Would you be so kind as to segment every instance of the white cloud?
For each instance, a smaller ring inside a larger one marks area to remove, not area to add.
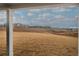
[[[0,21],[2,19],[1,15],[0,17]]]
[[[65,16],[61,15],[57,15],[53,17],[56,19],[61,19],[61,20],[65,18]]]
[[[68,6],[68,8],[73,8],[78,6],[75,5],[70,5],[72,6]]]
[[[23,19],[25,17],[21,15],[21,19]]]
[[[42,17],[46,17],[50,15],[49,13],[44,13],[43,12]]]
[[[41,21],[47,21],[51,20],[47,17],[51,14],[49,13],[42,13],[44,14],[39,14],[38,16],[33,18],[34,20]]]
[[[76,18],[75,17],[71,18],[68,18],[62,15],[56,15],[54,18],[56,19],[51,19],[51,23],[57,23],[62,22],[60,23],[67,22],[71,21],[75,23],[76,22],[77,22]]]
[[[77,23],[78,22],[79,25],[79,15],[76,15],[74,21],[75,19]]]
[[[72,7],[73,8],[77,6],[67,6],[63,7],[65,6],[59,6],[61,7],[56,7],[52,8],[52,12],[61,12],[70,11]]]
[[[18,14],[20,12],[18,11],[13,11],[14,14]]]
[[[0,20],[5,19],[6,19],[6,16],[5,15],[1,15],[0,18]]]
[[[34,15],[30,12],[26,14],[29,16],[31,16]]]
[[[59,11],[58,12],[70,11],[72,7],[73,8],[78,6],[74,5],[67,6],[69,5],[65,6],[61,5],[63,6],[57,7],[52,8],[52,10],[56,10],[53,12],[57,11],[55,12]]]
[[[29,9],[30,12],[40,11],[42,9]]]
[[[70,9],[64,8],[58,8],[60,7],[52,9],[52,12],[61,12],[70,11]]]
[[[49,15],[50,17],[50,13],[42,13],[44,14],[40,14],[36,17],[34,18],[39,20],[42,19],[47,19],[48,17]]]
[[[55,17],[50,20],[51,22],[49,23],[53,23],[64,22],[69,20],[73,20],[69,18],[64,17],[66,16],[60,15],[55,15],[57,16],[53,16]]]

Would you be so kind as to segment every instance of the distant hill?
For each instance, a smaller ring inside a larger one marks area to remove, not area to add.
[[[17,23],[13,25],[15,26],[13,27],[17,27],[26,28],[50,28],[52,27],[46,26],[34,26],[26,25],[18,23]]]
[[[17,23],[13,25],[13,31],[18,32],[35,32],[46,33],[50,33],[60,35],[75,36],[78,36],[78,29],[76,28],[52,28],[48,26],[31,26],[18,23]],[[0,25],[0,30],[4,30],[6,27],[5,23],[4,25]]]
[[[14,31],[19,32],[35,32],[46,33],[50,33],[60,35],[75,36],[78,36],[78,29],[76,28],[52,28],[48,26],[32,26],[20,24],[18,23],[19,24],[14,24]]]

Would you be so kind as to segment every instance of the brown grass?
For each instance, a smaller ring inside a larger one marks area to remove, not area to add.
[[[6,31],[0,31],[0,55],[2,56],[3,55],[7,55],[6,52]]]
[[[42,55],[40,56],[45,55],[77,55],[77,38],[73,37],[58,35],[56,35],[48,33],[36,33],[32,32],[34,33],[30,32],[20,32],[22,33],[18,32],[14,32],[14,55]]]
[[[65,36],[52,34],[50,33],[42,33],[28,32],[14,32],[14,38],[13,36],[14,40],[14,55],[20,55],[24,56],[22,55],[26,56],[30,55],[28,56],[35,56],[33,55],[38,56],[36,55],[40,56],[44,56],[48,55],[46,56],[51,55],[49,56],[54,55],[61,55],[59,56],[63,55],[67,56],[65,55],[77,55],[77,51],[78,53],[77,48],[77,44],[78,38],[76,37]],[[6,46],[5,39],[6,35],[4,38],[5,32],[4,31],[0,31],[0,55],[6,55],[5,52],[6,49],[5,48]]]

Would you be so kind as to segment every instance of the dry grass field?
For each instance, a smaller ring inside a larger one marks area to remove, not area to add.
[[[56,35],[48,33],[39,33],[25,32],[20,32],[22,33],[18,32],[14,32],[14,55],[77,55],[77,38],[75,37],[64,36],[60,35]]]
[[[78,51],[77,46],[77,42],[78,38],[76,37],[69,36],[57,35],[49,33],[44,33],[30,32],[14,32],[13,35],[14,33],[14,38],[13,36],[14,42],[14,55],[23,56],[53,56],[51,55],[55,56],[53,55],[58,56],[56,55],[61,56],[63,55],[66,56],[68,55],[69,56],[75,55],[73,56],[77,55],[78,52],[77,49]],[[6,44],[5,40],[6,42],[5,37],[7,37],[3,35],[5,35],[5,32],[4,31],[0,31],[0,55],[6,55]]]
[[[0,31],[0,56],[4,55],[8,55],[6,53],[6,31]]]

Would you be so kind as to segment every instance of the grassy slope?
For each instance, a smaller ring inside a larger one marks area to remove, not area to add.
[[[19,32],[14,32],[14,49],[15,55],[77,55],[77,38],[73,37],[64,36],[60,35],[56,35],[48,33],[34,33],[30,32],[32,33],[28,32],[24,32],[18,33]]]
[[[30,32],[20,32],[22,33],[18,32],[14,32],[14,55],[77,55],[77,38],[76,37],[64,36],[60,35],[56,35],[48,33],[36,33],[32,32],[34,33]],[[5,36],[4,38],[5,32],[0,32],[0,55],[3,55],[1,54],[5,55]]]

